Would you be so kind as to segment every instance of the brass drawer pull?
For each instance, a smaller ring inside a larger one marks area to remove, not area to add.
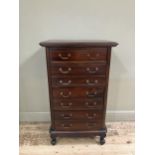
[[[94,60],[98,58],[99,57],[99,53],[98,52],[95,56],[91,56],[89,52],[87,55],[89,58],[89,59]]]
[[[98,67],[95,67],[95,69],[91,69],[88,67],[87,66],[86,71],[92,74],[96,73],[99,69]]]
[[[86,115],[88,119],[94,119],[96,117],[96,113],[94,113],[91,115],[87,113]]]
[[[86,83],[89,85],[93,85],[98,83],[98,80],[94,80],[94,82],[90,82],[90,80],[86,80]]]
[[[58,82],[63,85],[67,85],[71,84],[72,81],[70,80],[66,81],[68,82],[64,82],[61,80]]]
[[[93,92],[91,92],[87,91],[86,94],[88,97],[95,97],[97,95],[97,91]]]
[[[65,106],[65,104],[61,102],[60,105],[64,108],[68,108],[73,104],[71,103],[67,103]]]
[[[87,125],[86,123],[87,127],[92,128],[90,127],[95,127],[96,125],[96,123],[87,123]]]
[[[59,68],[59,71],[64,74],[68,74],[72,69],[70,67],[66,70],[61,69],[63,68]]]
[[[65,95],[64,92],[60,92],[60,96],[64,97],[62,98],[67,98],[71,96],[71,92],[67,92],[69,93]]]
[[[62,117],[65,119],[71,119],[72,115],[73,114],[61,114],[61,118]]]
[[[60,52],[58,55],[60,59],[64,60],[68,60],[71,56],[70,52],[69,54],[68,52],[67,56],[63,56]]]
[[[85,104],[86,106],[92,108],[90,107],[94,107],[98,104],[95,102],[92,103],[94,104],[89,104],[87,101]]]
[[[68,128],[72,127],[72,124],[61,124],[61,126],[65,127],[63,128]]]

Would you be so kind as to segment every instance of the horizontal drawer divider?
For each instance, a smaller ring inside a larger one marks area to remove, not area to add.
[[[108,65],[106,61],[102,60],[104,61],[60,61],[50,60],[51,63],[56,64],[69,64],[67,63],[71,64],[69,63],[76,64],[82,64],[80,65],[85,64],[97,64],[95,63],[99,64],[100,63],[101,64]]]
[[[68,77],[75,78],[85,78],[83,77],[88,78],[88,76],[91,77],[101,78],[105,78],[107,76],[100,74],[102,75],[50,75],[49,77],[53,78],[51,77],[56,78],[70,78]]]
[[[68,86],[54,86],[53,84],[51,88],[66,88],[79,87],[80,85],[81,88],[84,87],[82,88],[89,87],[87,88],[91,87],[89,88],[96,86],[94,87],[102,88],[106,85],[99,84],[101,85],[89,85],[91,86],[86,85],[74,84],[76,85]]]

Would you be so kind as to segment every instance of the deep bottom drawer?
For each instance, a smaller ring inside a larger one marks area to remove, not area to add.
[[[83,122],[77,121],[56,121],[55,124],[55,129],[61,131],[71,131],[86,130],[100,130],[102,127],[102,122],[101,120],[99,121],[87,121]]]

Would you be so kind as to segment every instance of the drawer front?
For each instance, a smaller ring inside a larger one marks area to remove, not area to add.
[[[102,127],[102,122],[101,120],[99,121],[88,121],[84,122],[80,121],[55,121],[55,129],[61,131],[73,131],[88,130],[100,130]]]
[[[61,75],[59,76],[66,75],[105,75],[106,73],[106,65],[103,63],[58,63],[54,62],[52,63],[51,61],[51,68],[49,68],[49,70],[52,76],[53,75]]]
[[[75,76],[77,77],[52,77],[52,86],[55,87],[59,87],[74,86],[105,86],[105,79],[104,75],[103,77],[79,77]]]
[[[70,48],[72,49],[68,48],[63,48],[55,49],[51,49],[50,54],[50,59],[57,61],[87,61],[85,60],[90,61],[102,60],[106,61],[107,57],[107,48],[103,47],[104,48]]]
[[[55,120],[101,120],[102,118],[102,111],[94,111],[90,110],[92,111],[88,111],[84,110],[86,111],[56,111],[54,112]]]
[[[71,87],[69,88],[53,88],[53,97],[59,99],[64,99],[79,98],[83,97],[84,98],[88,98],[92,99],[94,98],[103,97],[104,92],[104,88],[100,88],[96,87],[90,88],[92,87],[87,88],[83,87],[84,88],[77,87],[71,88]]]
[[[62,100],[58,99],[59,100],[53,100],[54,109],[57,110],[84,110],[99,109],[101,110],[103,107],[103,99],[101,98],[99,99],[67,99],[63,100],[62,98]]]

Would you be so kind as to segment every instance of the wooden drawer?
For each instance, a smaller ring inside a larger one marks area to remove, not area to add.
[[[88,61],[86,60],[91,61],[102,60],[106,61],[107,57],[107,48],[105,47],[92,48],[94,47],[90,48],[65,48],[51,49],[49,56],[50,56],[50,59],[57,61]]]
[[[78,131],[83,130],[101,130],[102,126],[102,122],[101,120],[99,121],[84,121],[86,122],[78,121],[66,121],[62,120],[64,121],[55,121],[55,129],[61,131],[76,131],[80,130]]]
[[[58,99],[59,100],[53,100],[53,108],[56,110],[84,110],[99,109],[101,110],[103,108],[103,104],[104,102],[102,98],[96,99],[83,99],[79,98],[81,99],[67,99],[63,100],[62,98],[62,100]]]
[[[49,68],[49,71],[51,75],[79,75],[105,75],[106,73],[106,65],[103,63],[97,63],[99,62],[93,63],[69,63],[69,62],[67,63],[51,62],[51,68]]]
[[[84,110],[86,111],[55,111],[54,114],[56,120],[100,120],[102,117],[102,111],[91,111],[93,110],[88,111]]]
[[[78,76],[74,77],[59,77],[54,76],[51,80],[52,80],[52,86],[55,87],[59,87],[74,86],[102,86],[100,87],[105,86],[106,82],[105,84],[105,78],[104,76],[98,77],[94,76],[96,77],[85,76],[87,77],[76,77]]]
[[[77,98],[81,98],[81,97],[85,98],[89,98],[93,99],[91,98],[103,97],[104,92],[104,88],[95,87],[91,88],[90,86],[89,88],[83,87],[84,88],[77,87],[73,87],[75,88],[69,87],[71,88],[53,88],[52,94],[53,92],[53,97],[59,99],[64,99]]]

